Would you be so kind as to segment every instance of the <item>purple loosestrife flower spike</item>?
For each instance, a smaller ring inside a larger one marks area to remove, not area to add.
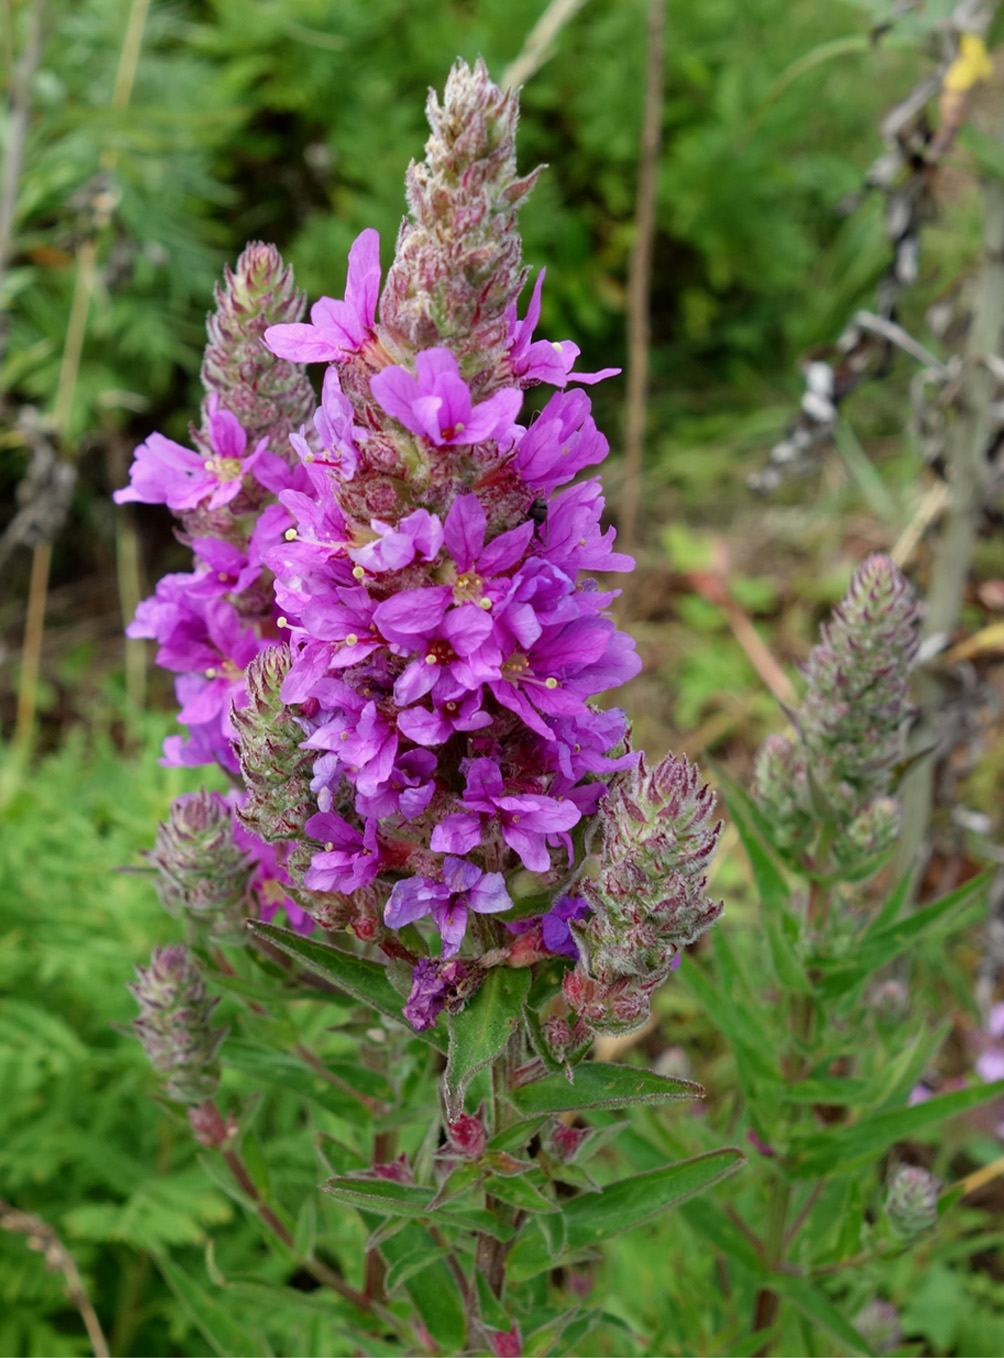
[[[431,129],[424,163],[410,165],[407,182],[412,221],[404,223],[381,301],[381,320],[393,345],[415,352],[445,344],[454,349],[479,399],[498,386],[513,386],[503,367],[510,340],[507,310],[515,303],[524,281],[516,215],[535,183],[539,171],[519,180],[516,175],[515,135],[518,119],[518,96],[494,86],[480,57],[472,70],[463,61],[455,64],[447,81],[442,105],[431,89],[426,110]]]
[[[940,1182],[926,1170],[915,1166],[905,1166],[897,1169],[889,1185],[885,1205],[886,1217],[892,1233],[903,1242],[915,1239],[930,1230],[936,1222]]]
[[[901,728],[914,711],[908,695],[907,676],[917,656],[920,611],[911,587],[888,556],[874,553],[856,569],[843,602],[834,611],[832,621],[822,629],[822,642],[812,650],[805,671],[809,687],[800,717],[808,762],[827,787],[846,783],[873,794],[888,790],[890,767],[901,754]]]
[[[249,892],[254,865],[235,840],[232,810],[220,795],[204,790],[175,799],[168,820],[159,825],[154,849],[145,855],[158,872],[157,890],[163,905],[171,915],[182,920],[195,940],[206,939],[218,943],[241,944],[245,942],[244,919],[252,912]]]
[[[706,873],[721,830],[721,822],[712,822],[715,798],[692,765],[671,755],[650,771],[642,759],[620,779],[600,808],[604,839],[598,856],[587,862],[577,888],[594,913],[583,923],[572,922],[570,928],[580,953],[580,964],[565,977],[565,998],[592,1031],[626,1032],[647,1022],[650,992],[668,976],[682,946],[693,942],[719,918],[723,908],[705,896]]]
[[[199,1104],[213,1096],[219,1081],[218,1050],[227,1033],[227,1028],[212,1028],[210,1021],[219,1000],[209,998],[205,985],[186,947],[177,944],[153,950],[149,968],[137,968],[138,981],[129,987],[140,1008],[140,1015],[132,1024],[151,1063],[160,1074],[168,1076],[164,1089],[171,1099],[191,1105]]]
[[[794,719],[800,733],[797,747],[781,736],[769,737],[756,758],[754,793],[776,829],[779,845],[799,851],[808,848],[820,813],[837,821],[841,831],[833,846],[838,861],[848,864],[885,853],[896,840],[901,815],[899,805],[888,795],[893,779],[892,767],[901,754],[904,728],[914,713],[906,683],[917,654],[921,612],[909,584],[889,557],[874,553],[855,570],[847,594],[811,652],[804,671],[809,687],[802,707]]]
[[[292,663],[286,647],[271,647],[258,653],[245,672],[248,706],[231,710],[230,720],[237,734],[237,748],[241,771],[248,795],[238,811],[239,820],[247,830],[270,845],[299,837],[314,809],[310,788],[314,752],[302,749],[304,734],[291,709],[282,704],[279,691]]]
[[[311,417],[316,403],[312,387],[304,369],[270,352],[261,341],[268,327],[299,322],[306,305],[305,294],[296,289],[291,268],[286,266],[274,245],[250,241],[232,269],[225,267],[223,282],[215,285],[214,295],[216,310],[207,317],[208,341],[200,374],[208,397],[213,393],[236,417],[253,444],[267,438],[274,453],[286,456],[288,435]]]

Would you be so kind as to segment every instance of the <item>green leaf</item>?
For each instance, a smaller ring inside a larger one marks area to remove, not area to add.
[[[497,967],[490,971],[483,984],[462,1012],[449,1018],[449,1054],[444,1084],[447,1116],[453,1122],[463,1111],[464,1093],[474,1074],[487,1065],[503,1050],[521,1022],[523,1006],[530,984],[530,969]]]
[[[309,969],[325,978],[342,991],[370,1006],[399,1026],[407,1026],[403,1018],[401,997],[389,980],[385,967],[378,963],[277,926],[259,921],[248,921],[248,927],[252,932],[268,941],[289,956],[304,963]],[[445,1038],[436,1028],[412,1035],[445,1050]]]
[[[796,994],[809,995],[812,988],[784,926],[786,920],[792,919],[790,894],[785,876],[772,852],[765,845],[769,830],[761,813],[747,793],[726,777],[719,775],[722,780],[723,794],[730,814],[735,823],[752,868],[756,887],[763,908],[760,917],[766,933],[776,976],[783,987]]]
[[[217,1300],[165,1255],[157,1255],[157,1265],[174,1294],[182,1310],[197,1327],[213,1350],[223,1358],[236,1354],[261,1356],[267,1355],[269,1351],[262,1337],[233,1318],[230,1307]]]
[[[317,1244],[318,1224],[317,1202],[313,1193],[307,1193],[297,1216],[294,1233],[293,1251],[298,1259],[308,1258],[313,1255]]]
[[[588,1194],[569,1200],[563,1207],[568,1237],[567,1254],[577,1254],[618,1235],[650,1219],[674,1204],[708,1187],[734,1172],[746,1161],[742,1152],[735,1148],[726,1148],[608,1184],[600,1194]],[[522,1235],[510,1253],[507,1274],[511,1282],[522,1282],[554,1266],[545,1238],[537,1229]]]
[[[591,1109],[613,1109],[633,1104],[655,1104],[703,1098],[704,1089],[691,1081],[660,1075],[648,1070],[597,1062],[585,1062],[574,1068],[574,1082],[570,1082],[565,1075],[554,1074],[511,1091],[508,1099],[525,1120],[572,1111]]]
[[[958,145],[973,156],[982,176],[992,179],[1004,179],[1004,150],[997,138],[970,124],[966,124],[960,131],[957,138]]]
[[[413,1275],[407,1289],[414,1305],[429,1332],[444,1354],[458,1354],[465,1348],[466,1324],[462,1300],[459,1296],[456,1282],[443,1260],[434,1260],[427,1268]]]
[[[295,1057],[279,1052],[265,1050],[235,1039],[226,1046],[226,1063],[258,1080],[293,1090],[332,1112],[351,1121],[361,1121],[361,1105],[370,1097],[390,1101],[392,1092],[384,1076],[361,1066],[343,1067],[346,1078],[338,1087],[310,1069]]]
[[[555,1202],[546,1196],[527,1177],[505,1177],[490,1175],[484,1181],[484,1188],[494,1196],[522,1211],[533,1213],[553,1213],[559,1210]]]
[[[775,974],[782,987],[790,992],[800,995],[809,995],[812,991],[812,986],[785,931],[781,919],[768,911],[762,911],[759,917],[768,939]]]
[[[758,1254],[752,1242],[740,1228],[733,1222],[721,1206],[710,1198],[702,1198],[680,1205],[680,1214],[691,1228],[706,1239],[731,1262],[736,1262],[758,1277],[766,1272],[763,1258]]]
[[[852,1124],[833,1127],[822,1132],[792,1140],[790,1171],[797,1177],[811,1177],[833,1174],[862,1160],[879,1155],[895,1143],[934,1127],[946,1119],[1004,1094],[1004,1080],[989,1084],[983,1084],[936,1097],[912,1107],[886,1110],[869,1115]]]
[[[418,1219],[429,1215],[430,1205],[434,1196],[433,1189],[417,1185],[403,1184],[390,1180],[337,1176],[323,1183],[323,1190],[337,1200],[372,1213]]]
[[[495,1296],[481,1270],[476,1268],[474,1271],[480,1314],[485,1323],[494,1329],[503,1330],[511,1329],[512,1321],[510,1315],[502,1304]]]
[[[924,935],[931,934],[940,923],[958,909],[978,903],[994,874],[988,871],[936,902],[920,909],[891,924],[878,925],[877,920],[855,944],[851,960],[838,959],[834,963],[820,958],[819,967],[823,973],[817,987],[824,996],[834,998],[847,992],[885,966]],[[955,919],[949,927],[956,928],[962,923]]]
[[[502,1241],[510,1240],[515,1233],[512,1227],[502,1222],[490,1212],[479,1209],[453,1210],[432,1207],[435,1191],[429,1187],[397,1183],[389,1180],[356,1178],[347,1176],[335,1176],[324,1183],[323,1190],[338,1201],[375,1215],[416,1219],[428,1218],[434,1210],[438,1219],[454,1221],[475,1230],[486,1231]]]
[[[856,1353],[872,1355],[872,1350],[858,1332],[843,1316],[834,1304],[813,1282],[806,1278],[785,1273],[771,1275],[768,1286],[774,1291],[790,1299],[805,1316],[829,1330]]]
[[[765,846],[764,839],[769,840],[769,827],[747,793],[725,775],[718,773],[727,808],[736,826],[750,862],[757,891],[766,913],[781,915],[790,912],[790,894],[785,876],[772,852]],[[764,827],[758,830],[758,824]]]
[[[678,973],[678,981],[688,988],[736,1053],[739,1078],[748,1098],[755,1094],[750,1082],[754,1078],[773,1086],[779,1086],[784,1083],[780,1072],[771,1061],[764,1044],[755,1040],[750,1019],[723,988],[715,985],[699,962],[690,963]]]

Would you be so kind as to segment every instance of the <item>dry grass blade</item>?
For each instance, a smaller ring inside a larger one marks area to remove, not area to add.
[[[100,1323],[91,1303],[72,1256],[63,1244],[53,1227],[37,1216],[17,1210],[4,1200],[0,1198],[0,1228],[23,1235],[29,1248],[43,1255],[47,1267],[53,1272],[63,1273],[67,1295],[82,1317],[96,1358],[109,1358],[109,1349]]]

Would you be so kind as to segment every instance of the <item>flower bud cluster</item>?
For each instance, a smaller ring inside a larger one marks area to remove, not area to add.
[[[115,501],[167,505],[181,521],[181,539],[193,548],[195,571],[164,576],[152,597],[141,603],[127,634],[158,641],[157,664],[175,673],[180,721],[190,729],[187,739],[174,735],[165,742],[164,763],[192,767],[215,762],[236,775],[230,708],[247,702],[242,672],[255,655],[281,639],[265,554],[292,525],[290,514],[275,502],[278,492],[302,487],[305,477],[289,445],[289,436],[315,404],[312,388],[303,368],[272,355],[261,340],[271,324],[296,322],[306,304],[274,247],[255,243],[248,246],[215,294],[217,311],[208,318],[209,341],[201,374],[206,391],[201,428],[192,431],[195,451],[154,432],[137,450],[128,486],[115,493]]]
[[[162,903],[169,914],[183,922],[192,941],[240,945],[246,942],[245,920],[250,916],[269,919],[279,907],[284,908],[290,924],[301,932],[309,932],[311,921],[290,896],[294,889],[284,865],[286,846],[265,843],[234,818],[239,799],[234,793],[229,799],[203,789],[174,800],[167,820],[158,826],[154,849],[145,855],[158,874],[157,889]]]
[[[218,1051],[226,1035],[227,1028],[211,1027],[211,1018],[219,1000],[209,998],[205,985],[186,947],[177,944],[153,950],[149,968],[137,968],[138,981],[129,988],[139,1006],[140,1015],[132,1024],[151,1063],[159,1073],[168,1076],[164,1089],[171,1099],[188,1104],[198,1104],[213,1096],[219,1081]]]
[[[885,1205],[886,1217],[891,1231],[899,1239],[905,1242],[918,1238],[932,1228],[937,1218],[938,1199],[941,1185],[937,1179],[926,1170],[915,1166],[903,1166],[896,1171],[889,1185]]]
[[[233,270],[225,266],[223,283],[214,285],[215,311],[207,316],[208,339],[200,375],[206,394],[204,421],[212,394],[235,415],[251,444],[265,438],[274,451],[284,456],[289,433],[310,417],[317,402],[307,372],[273,355],[262,343],[265,330],[275,324],[299,322],[305,310],[305,295],[296,289],[292,269],[284,264],[274,245],[251,241],[244,249]]]
[[[902,815],[899,805],[890,795],[894,765],[902,753],[904,728],[915,711],[908,696],[908,674],[917,657],[920,610],[912,588],[889,557],[873,553],[855,571],[846,594],[804,668],[809,687],[802,707],[794,718],[799,733],[796,743],[780,736],[770,736],[756,756],[755,792],[782,845],[795,849],[806,848],[821,817],[836,822],[841,831],[833,843],[836,861],[848,864],[885,853],[894,845]]]
[[[712,821],[715,797],[688,760],[670,755],[650,770],[641,759],[612,789],[602,808],[603,842],[598,859],[587,861],[578,888],[593,912],[586,921],[570,925],[581,955],[578,966],[564,978],[565,999],[587,1027],[596,1032],[623,1033],[643,1025],[649,1016],[649,995],[678,963],[680,948],[695,941],[720,917],[723,907],[706,896],[707,870],[721,830],[721,822]]]
[[[245,918],[251,913],[250,892],[253,869],[252,861],[234,840],[232,810],[220,795],[204,790],[175,799],[167,820],[158,826],[154,848],[145,855],[158,872],[157,891],[167,912],[185,923],[192,936],[217,943],[243,943]]]

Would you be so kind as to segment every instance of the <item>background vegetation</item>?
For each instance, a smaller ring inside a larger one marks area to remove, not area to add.
[[[124,479],[130,448],[155,427],[182,439],[198,398],[196,380],[213,281],[249,237],[276,241],[310,295],[339,292],[347,247],[363,225],[379,226],[387,261],[402,209],[402,167],[422,150],[424,95],[458,54],[502,73],[541,14],[543,0],[153,0],[127,105],[116,99],[130,0],[7,0],[5,53],[24,56],[38,14],[42,32],[10,246],[0,284],[0,529],[40,438],[79,473],[66,521],[56,539],[38,696],[42,719],[36,749],[8,748],[0,779],[0,1197],[51,1222],[73,1252],[116,1353],[206,1353],[206,1277],[263,1310],[275,1352],[343,1353],[322,1317],[273,1311],[239,1281],[270,1268],[242,1211],[201,1173],[190,1138],[147,1095],[154,1086],[138,1044],[110,1025],[130,1019],[129,968],[171,934],[145,880],[114,869],[135,862],[172,798],[201,779],[155,762],[171,717],[168,685],[154,675],[146,712],[127,702],[120,597],[130,593],[128,538],[108,496]],[[890,255],[878,196],[845,211],[880,148],[878,120],[931,63],[909,22],[878,42],[868,35],[888,6],[808,0],[704,0],[670,7],[652,299],[652,373],[639,582],[628,604],[647,668],[621,700],[637,714],[640,744],[716,756],[740,777],[779,714],[710,579],[725,580],[732,600],[789,674],[862,554],[893,543],[920,503],[927,473],[903,423],[911,365],[901,361],[848,405],[851,454],[830,452],[820,472],[762,502],[744,489],[801,398],[800,355],[835,338],[856,306],[869,304]],[[544,333],[576,338],[588,367],[624,361],[625,284],[633,230],[645,48],[643,0],[589,0],[561,32],[552,57],[530,80],[523,96],[522,165],[549,164],[523,218],[527,263],[548,265]],[[846,1279],[846,1307],[883,1294],[899,1305],[911,1352],[993,1354],[1004,1352],[1004,1263],[989,1215],[1002,1201],[991,1186],[921,1251]],[[640,1338],[591,1338],[598,1351],[730,1352],[700,1224],[683,1212],[618,1242],[604,1267],[579,1278]],[[643,1038],[646,1060],[690,1068],[713,1091],[707,1112],[638,1113],[625,1137],[637,1165],[715,1143],[727,1121],[732,1057],[683,984],[664,993],[660,1027]],[[22,1236],[0,1232],[0,1353],[87,1353],[80,1317]],[[980,208],[970,164],[961,150],[925,237],[921,278],[904,307],[907,324],[956,283],[978,251]],[[934,1083],[971,1069],[982,934],[974,924],[962,947],[917,964],[928,999],[954,1017]],[[14,722],[31,554],[23,545],[8,560],[0,603],[0,716],[6,736]],[[920,1156],[953,1179],[1001,1154],[991,1117],[954,1126]],[[988,842],[1000,837],[999,752],[960,769],[959,794]],[[725,854],[717,877],[736,949],[756,948],[741,856]],[[164,511],[139,507],[140,572],[149,582],[181,559]],[[968,623],[992,623],[1004,601],[1000,541],[982,542]],[[316,1176],[279,1098],[258,1115],[291,1183]],[[947,886],[971,872],[972,838],[947,824],[932,871]],[[623,389],[613,382],[598,390],[598,418],[617,449]],[[86,260],[94,260],[78,363],[69,340]],[[20,67],[10,59],[0,130],[9,155]],[[975,114],[978,125],[1000,120],[1000,83],[990,83]],[[359,1244],[328,1207],[327,1233],[348,1254]],[[992,654],[978,670],[990,702],[1002,684]],[[838,1343],[807,1328],[793,1343]],[[622,482],[615,463],[607,480],[615,507]]]

